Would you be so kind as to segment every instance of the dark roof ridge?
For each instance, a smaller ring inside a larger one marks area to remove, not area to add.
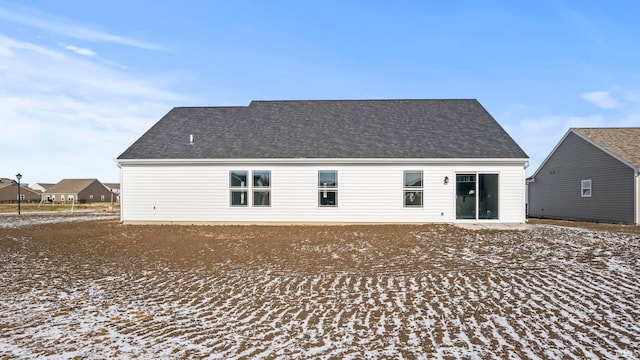
[[[245,108],[248,106],[242,105],[224,105],[220,106],[176,106],[171,109],[208,109],[215,108],[222,109],[227,108],[234,109]]]
[[[280,102],[380,102],[403,101],[471,101],[479,101],[475,98],[388,98],[380,99],[366,98],[361,99],[299,99],[277,100],[252,100],[249,104],[256,102],[273,102],[271,103]]]

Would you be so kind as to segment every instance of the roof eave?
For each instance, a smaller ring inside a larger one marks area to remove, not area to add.
[[[201,164],[254,164],[258,163],[265,164],[432,164],[436,165],[457,164],[497,164],[495,163],[505,164],[520,165],[528,167],[530,158],[240,158],[232,158],[228,159],[120,159],[114,160],[119,167],[123,165],[183,165],[190,164],[194,165]]]

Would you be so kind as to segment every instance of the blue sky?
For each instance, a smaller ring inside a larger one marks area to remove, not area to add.
[[[477,98],[531,157],[530,175],[570,127],[640,126],[640,24],[635,18],[640,11],[640,1],[606,1],[454,1],[230,1],[8,1],[0,0],[0,177],[12,177],[19,172],[24,175],[23,182],[56,182],[63,178],[98,178],[106,183],[120,181],[114,159],[174,106],[248,105],[251,100],[314,99]]]

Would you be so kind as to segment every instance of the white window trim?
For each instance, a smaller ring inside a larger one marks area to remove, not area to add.
[[[410,209],[420,209],[424,208],[424,171],[420,170],[403,170],[403,181],[402,202],[403,208]],[[407,205],[405,200],[405,196],[406,192],[421,192],[421,200],[419,205]],[[419,171],[421,178],[421,186],[406,186],[406,177],[407,173],[418,173]]]
[[[265,208],[271,207],[271,193],[272,195],[271,186],[272,179],[271,174],[271,170],[253,170],[250,172],[251,176],[251,185],[250,183],[251,191],[251,203],[250,203],[252,207]],[[254,181],[255,172],[267,172],[269,175],[268,179],[269,181],[269,186],[255,186]],[[252,202],[255,200],[255,192],[267,192],[269,195],[269,204],[265,205],[257,205]]]
[[[233,208],[244,208],[249,207],[250,201],[251,199],[249,198],[250,194],[249,187],[251,180],[251,172],[248,170],[233,169],[235,170],[229,170],[229,206]],[[232,185],[232,174],[240,172],[246,172],[246,178],[244,183],[239,186]],[[246,197],[244,200],[244,204],[233,205],[233,192],[244,192]]]
[[[592,181],[591,179],[587,179],[585,180],[581,180],[581,197],[592,197]],[[585,195],[585,190],[589,190],[588,191]]]
[[[253,170],[235,169],[233,170],[229,170],[229,206],[232,208],[247,208],[251,207],[260,208],[267,208],[271,207],[272,200],[271,193],[272,195],[271,186],[272,179],[271,174],[271,170]],[[269,172],[269,186],[254,186],[253,181],[254,181],[254,172]],[[233,172],[246,172],[247,176],[244,186],[231,186],[231,177]],[[269,192],[269,205],[257,205],[253,204],[254,198],[254,191],[261,192]],[[245,192],[246,199],[244,205],[232,205],[232,196],[233,192]]]
[[[338,189],[339,185],[338,176],[338,170],[318,170],[317,175],[318,197],[317,206],[320,208],[338,208]],[[320,183],[320,172],[327,172],[325,173],[331,172],[335,173],[335,186],[322,186]],[[335,192],[335,205],[322,205],[320,199],[321,194],[328,192]]]

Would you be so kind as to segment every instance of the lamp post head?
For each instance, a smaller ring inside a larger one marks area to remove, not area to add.
[[[19,172],[16,176],[17,180],[20,181],[22,177],[22,176]]]

